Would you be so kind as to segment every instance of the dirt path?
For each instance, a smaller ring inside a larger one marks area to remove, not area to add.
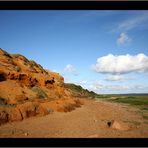
[[[148,125],[143,118],[141,114],[139,109],[125,105],[123,105],[101,101],[97,101],[85,100],[84,98],[84,105],[81,107],[76,109],[76,110],[66,113],[55,112],[46,116],[42,117],[32,117],[27,119],[20,122],[6,123],[8,124],[2,125],[0,127],[0,137],[27,137],[25,138],[32,137],[58,137],[79,137],[93,137],[91,138],[98,137],[148,137]],[[115,120],[124,123],[131,129],[127,130],[119,130],[113,129],[108,127],[107,122],[112,120]]]

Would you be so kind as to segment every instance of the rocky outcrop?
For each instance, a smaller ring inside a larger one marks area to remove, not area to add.
[[[22,55],[18,54],[10,54],[0,48],[0,125],[9,122],[16,121],[20,121],[27,118],[34,116],[43,116],[52,113],[53,111],[66,112],[73,111],[76,107],[80,107],[83,103],[76,99],[72,98],[71,94],[64,86],[64,78],[58,73],[53,72],[45,69],[39,64],[32,60],[28,60],[27,58]]]
[[[27,102],[22,104],[15,106],[17,107],[0,107],[0,125],[8,122],[19,121],[20,121],[27,118],[34,116],[43,116],[49,114],[48,110],[42,107],[41,104],[40,104],[36,102]]]
[[[54,85],[62,87],[64,83],[64,79],[62,77],[60,78],[48,76],[44,77],[44,75],[41,79],[41,77],[38,77],[38,75],[33,75],[25,73],[20,73],[12,71],[13,72],[8,71],[10,72],[6,72],[0,71],[0,81],[10,80],[14,80],[19,83],[22,83],[23,85],[30,86],[32,87],[37,85],[42,86],[46,86],[48,87],[50,85]],[[60,83],[58,80],[56,79],[60,79]]]
[[[0,107],[0,125],[8,122],[19,121],[20,121],[27,118],[35,116],[42,116],[53,113],[54,111],[63,112],[69,112],[73,110],[78,107],[79,107],[84,103],[76,99],[63,99],[65,100],[60,100],[48,102],[47,101],[45,102],[40,103],[38,102],[25,102],[25,103],[14,106],[6,106]]]

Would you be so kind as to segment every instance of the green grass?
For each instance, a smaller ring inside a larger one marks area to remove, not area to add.
[[[125,103],[133,105],[144,106],[148,106],[148,96],[128,96],[126,97],[118,97],[115,99],[114,100],[110,99],[110,101],[118,102],[121,103]],[[144,108],[147,110],[147,107]]]
[[[33,91],[37,93],[37,97],[41,99],[48,98],[48,96],[40,87],[36,86],[35,86],[31,88]]]
[[[148,110],[148,108],[143,107],[142,109],[144,110]]]
[[[24,56],[20,54],[9,54],[13,57],[18,58],[20,57],[24,59],[23,60],[26,62],[29,62],[29,60]]]
[[[143,122],[146,124],[148,124],[148,122],[146,121]]]
[[[49,100],[50,102],[50,100],[54,100],[56,98],[54,96],[50,96],[45,92],[47,91],[45,91],[38,86],[33,86],[35,87],[29,87],[32,91],[36,92],[37,95],[37,98],[41,99],[45,99],[45,98]],[[33,97],[32,100],[36,98],[36,97]]]
[[[143,118],[147,120],[148,120],[148,116],[144,115],[143,114]]]
[[[30,67],[32,68],[36,67],[36,68],[40,69],[41,72],[47,74],[48,74],[46,70],[45,71],[41,65],[36,63],[35,61],[31,60],[30,61]]]
[[[12,108],[17,106],[14,104],[7,104],[6,101],[7,99],[0,97],[0,107],[5,107]]]

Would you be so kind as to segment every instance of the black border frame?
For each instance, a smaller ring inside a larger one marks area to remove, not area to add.
[[[3,147],[41,147],[79,147],[148,147],[148,145],[147,138],[0,138],[0,146]]]
[[[0,146],[3,147],[41,147],[148,147],[148,142],[147,138],[0,138]]]
[[[113,1],[109,0],[111,1],[0,1],[0,10],[50,10],[48,9],[53,10],[147,10],[148,8],[148,1]]]
[[[3,10],[148,10],[148,1],[0,1],[0,11]],[[49,147],[53,146],[54,147],[78,147],[76,146],[85,147],[92,147],[96,146],[100,147],[148,147],[148,145],[147,138],[0,138],[0,146],[3,147],[30,147],[28,146],[37,147],[45,147],[43,146]]]

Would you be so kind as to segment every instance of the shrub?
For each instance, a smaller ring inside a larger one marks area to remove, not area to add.
[[[144,115],[143,114],[143,118],[147,120],[148,120],[148,116]]]
[[[143,109],[142,107],[143,110],[148,110],[148,105],[143,105]]]
[[[12,57],[18,58],[24,61],[25,62],[29,62],[29,60],[24,56],[20,54],[11,54]]]
[[[32,90],[37,93],[37,95],[40,99],[47,98],[48,98],[48,96],[40,87],[36,86],[35,86],[31,88],[33,89]]]
[[[0,48],[1,52],[2,51],[4,55],[10,58],[11,58],[10,54],[9,54],[4,50]]]
[[[16,107],[16,104],[7,104],[7,99],[0,97],[0,106],[3,107],[7,107],[11,108]]]

